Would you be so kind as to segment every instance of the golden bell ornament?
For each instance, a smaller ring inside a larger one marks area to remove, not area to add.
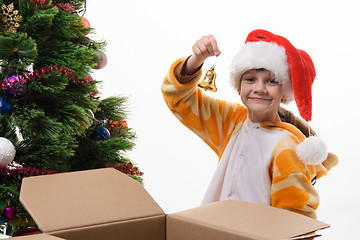
[[[214,69],[215,69],[215,65],[213,65],[205,74],[204,78],[198,83],[198,86],[206,90],[212,91],[215,92],[217,91],[217,89],[215,85],[216,73]]]

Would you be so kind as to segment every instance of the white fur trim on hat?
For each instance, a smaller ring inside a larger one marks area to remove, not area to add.
[[[253,69],[265,69],[270,71],[274,74],[276,79],[282,84],[284,91],[286,102],[289,102],[293,100],[293,93],[292,86],[289,69],[289,65],[286,53],[285,48],[274,43],[261,41],[255,42],[249,42],[244,45],[237,53],[234,57],[230,65],[230,76],[231,84],[236,90],[240,89],[240,81],[243,74],[247,71]]]
[[[299,157],[302,162],[308,165],[317,165],[323,162],[327,157],[328,156],[327,147],[324,142],[321,141],[318,137],[312,136],[307,138],[304,141],[296,146],[296,151]]]

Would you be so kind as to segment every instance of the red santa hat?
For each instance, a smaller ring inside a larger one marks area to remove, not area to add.
[[[289,102],[295,99],[301,117],[307,121],[311,121],[312,111],[312,95],[311,88],[316,74],[314,65],[310,57],[305,51],[295,48],[287,39],[283,37],[264,30],[259,29],[251,32],[246,39],[245,44],[234,57],[230,67],[230,76],[232,84],[236,89],[239,89],[241,76],[247,71],[253,69],[259,69],[263,68],[272,72],[276,78],[283,86],[285,97],[285,102]]]

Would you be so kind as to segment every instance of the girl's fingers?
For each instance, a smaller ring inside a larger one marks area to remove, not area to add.
[[[217,44],[216,38],[212,35],[209,35],[208,38],[210,42],[213,55],[218,56],[219,56],[221,52]]]
[[[193,52],[198,55],[201,55],[205,57],[216,56],[220,55],[220,51],[218,47],[217,42],[214,36],[212,35],[207,35],[209,36],[204,36],[197,41],[194,46],[195,46],[196,52]]]

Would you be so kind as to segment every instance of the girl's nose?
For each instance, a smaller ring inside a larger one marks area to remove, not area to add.
[[[254,88],[254,90],[255,92],[264,93],[266,92],[266,86],[264,82],[262,81],[256,81]]]

